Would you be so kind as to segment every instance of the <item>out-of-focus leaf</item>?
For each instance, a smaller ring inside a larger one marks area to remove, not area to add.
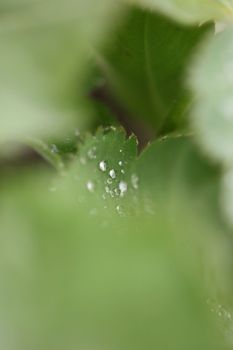
[[[138,4],[142,5],[144,7],[158,11],[159,11],[169,16],[174,19],[188,24],[193,23],[199,23],[211,20],[222,19],[228,19],[232,18],[233,14],[233,5],[232,0],[128,0],[129,3]]]
[[[119,214],[125,215],[129,211],[127,198],[134,193],[136,184],[133,181],[130,170],[136,158],[137,152],[137,139],[133,136],[127,140],[124,130],[118,131],[114,129],[99,129],[94,137],[90,135],[87,136],[83,145],[79,145],[78,159],[73,164],[69,170],[68,178],[71,180],[71,186],[78,188],[78,199],[82,205],[89,207],[91,202],[93,202],[93,206],[90,210],[95,214],[98,213],[100,201],[103,201],[100,210],[112,210]],[[126,212],[122,211],[124,205]],[[98,206],[94,206],[95,200]]]
[[[168,19],[155,14],[138,9],[132,7],[129,12],[106,51],[100,65],[108,79],[110,85],[121,101],[130,111],[133,116],[146,120],[153,126],[158,134],[164,132],[170,131],[178,127],[184,126],[186,120],[185,115],[190,99],[184,81],[188,62],[197,44],[211,26],[194,27],[186,28],[169,21]]]
[[[57,170],[61,172],[64,170],[64,164],[62,158],[59,154],[59,151],[56,145],[57,144],[53,144],[49,145],[44,142],[41,140],[33,138],[27,138],[24,142],[28,145],[44,158],[49,163]]]
[[[233,28],[231,27],[223,32],[205,41],[197,55],[196,59],[192,68],[189,83],[195,95],[197,96],[192,114],[192,125],[197,135],[198,141],[202,147],[209,155],[218,161],[228,164],[233,162],[233,73],[232,69],[233,65]]]
[[[1,0],[0,3],[0,11],[1,13],[5,13],[11,11],[15,11],[20,10],[25,8],[25,6],[37,3],[38,3],[42,0]]]
[[[38,1],[19,11],[12,11],[2,16],[0,23],[0,73],[1,77],[0,90],[0,104],[1,120],[0,143],[24,136],[45,135],[57,132],[65,127],[80,114],[81,106],[77,107],[81,83],[86,64],[90,57],[91,51],[90,47],[94,44],[98,45],[109,27],[109,24],[114,26],[114,19],[118,12],[118,5],[110,1],[103,0],[99,1],[98,6],[93,8],[93,3],[89,1],[77,0],[79,1],[50,0],[46,1]]]
[[[51,192],[47,188],[48,180],[38,173],[38,178],[17,175],[17,182],[1,184],[0,211],[0,260],[0,325],[2,346],[7,350],[36,349],[60,349],[87,348],[128,349],[157,348],[169,350],[203,349],[207,350],[220,349],[218,333],[213,326],[206,302],[208,291],[214,292],[216,286],[212,279],[207,289],[203,271],[206,266],[212,266],[213,272],[217,269],[210,257],[215,247],[218,262],[226,260],[226,251],[223,242],[225,236],[218,236],[218,229],[222,229],[217,219],[212,222],[214,210],[205,207],[205,198],[211,198],[213,207],[216,200],[216,178],[211,169],[204,165],[192,149],[188,141],[177,139],[155,143],[135,163],[135,141],[125,139],[121,132],[104,133],[100,130],[94,138],[88,138],[69,174],[61,180],[62,184]],[[115,169],[117,177],[129,182],[132,174],[139,177],[132,188],[128,187],[123,198],[132,208],[141,208],[135,214],[122,207],[123,215],[114,209],[119,200],[115,195],[107,200],[102,197],[107,178],[113,180],[108,174],[111,168]],[[207,244],[208,235],[212,235],[212,243],[208,245],[208,254],[203,254],[204,248],[200,249],[200,243]],[[95,180],[95,187],[86,188],[86,182]],[[119,161],[123,161],[125,173],[121,175]],[[101,160],[106,160],[106,170],[104,165],[98,167]],[[143,197],[149,192],[148,203]],[[134,195],[141,201],[134,203]],[[104,202],[109,203],[107,211],[104,206]],[[197,198],[201,192],[201,201]]]
[[[192,90],[197,97],[192,112],[191,120],[192,126],[195,132],[197,141],[205,153],[210,157],[224,166],[224,171],[222,189],[222,208],[229,222],[232,226],[233,191],[232,188],[233,140],[233,50],[232,46],[233,38],[233,28],[230,26],[214,37],[206,39],[201,47],[194,62],[189,79],[189,84]]]

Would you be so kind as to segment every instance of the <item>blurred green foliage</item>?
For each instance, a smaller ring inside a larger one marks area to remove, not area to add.
[[[123,102],[136,117],[147,119],[149,126],[155,128],[157,135],[164,134],[185,126],[187,119],[185,114],[190,103],[191,98],[184,81],[185,76],[190,57],[198,43],[213,25],[204,25],[200,27],[185,27],[161,16],[155,13],[144,11],[133,7],[128,9],[128,13],[126,17],[116,33],[114,39],[103,54],[100,64],[100,69],[107,78],[111,87]]]
[[[135,0],[100,0],[96,3],[90,0],[14,0],[8,1],[0,0],[0,108],[1,114],[0,145],[0,345],[3,350],[60,349],[119,349],[210,350],[231,349],[233,345],[232,252],[233,181],[232,170],[233,101],[232,6],[231,1]],[[222,20],[227,30],[217,34],[213,30],[215,20]]]

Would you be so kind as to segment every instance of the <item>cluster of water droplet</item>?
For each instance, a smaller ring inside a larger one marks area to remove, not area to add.
[[[59,150],[56,144],[51,144],[50,148],[51,152],[51,153],[56,154],[60,153],[59,152]]]
[[[232,317],[229,311],[228,311],[220,304],[212,304],[211,307],[210,311],[214,313],[218,316],[229,320],[232,320]]]
[[[125,197],[129,190],[137,190],[139,186],[139,178],[136,174],[132,174],[131,177],[127,176],[127,161],[122,159],[124,155],[124,153],[122,149],[119,150],[119,158],[116,163],[114,168],[112,160],[103,159],[99,160],[97,156],[97,146],[93,146],[88,150],[86,151],[86,155],[82,155],[79,160],[81,165],[87,165],[91,160],[95,164],[95,168],[93,170],[93,179],[89,178],[85,185],[88,192],[93,193],[97,189],[103,188],[102,199],[106,200],[109,198],[113,198],[117,199],[116,207],[116,211],[120,214],[122,213],[122,206],[119,200]],[[103,175],[99,176],[101,172]],[[107,210],[107,203],[105,207]],[[102,185],[99,184],[102,182]]]
[[[123,214],[123,204],[122,200],[126,197],[128,193],[139,189],[139,179],[138,175],[134,173],[130,176],[128,175],[129,169],[127,151],[123,148],[114,153],[113,157],[118,157],[115,162],[107,156],[101,159],[99,153],[98,144],[101,140],[96,136],[92,136],[93,145],[80,153],[79,164],[83,167],[86,180],[83,187],[91,194],[102,192],[100,195],[105,202],[104,208],[108,209],[108,205],[112,206],[112,198],[116,200],[115,206],[116,210],[119,214]],[[54,143],[49,145],[50,151],[53,155],[60,154],[60,148]],[[114,131],[114,128],[110,128],[103,131],[102,142],[107,142],[109,131]],[[76,181],[82,181],[82,177],[76,170],[72,177]],[[85,200],[85,194],[80,193],[78,201],[81,203]],[[80,130],[75,130],[74,135],[76,139],[80,137]],[[51,193],[56,191],[56,187],[52,185],[50,189]],[[67,138],[67,144],[71,143],[71,139]],[[136,191],[131,198],[137,197]],[[96,212],[96,211],[91,211],[92,214]],[[90,164],[91,168],[87,169]]]
[[[118,196],[123,197],[126,193],[128,189],[128,184],[124,181],[120,180],[122,181],[117,182],[117,172],[114,168],[108,169],[107,161],[103,160],[99,162],[99,170],[103,172],[108,174],[107,177],[105,185],[105,193],[103,196],[104,199],[106,199],[106,194],[111,196],[112,198]],[[119,160],[119,165],[120,163],[122,167],[123,166],[123,162]]]
[[[225,307],[220,304],[208,299],[207,302],[208,306],[209,304],[210,310],[211,312],[216,315],[219,321],[220,330],[223,332],[226,338],[227,342],[231,343],[231,347],[233,343],[233,319],[231,314]]]

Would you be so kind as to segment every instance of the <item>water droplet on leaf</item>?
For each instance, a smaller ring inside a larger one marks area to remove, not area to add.
[[[138,189],[139,179],[139,178],[136,174],[132,174],[131,178],[131,182],[134,189]]]
[[[105,172],[107,169],[107,165],[105,161],[101,161],[99,164],[99,167],[101,171]]]
[[[58,147],[54,144],[52,144],[51,147],[51,152],[54,153],[59,153]]]
[[[95,159],[96,159],[96,147],[91,148],[87,153],[88,157],[88,158],[92,160]]]
[[[94,187],[95,187],[93,182],[92,181],[88,181],[86,185],[86,186],[88,190],[88,191],[93,192],[94,192]]]
[[[124,196],[124,195],[127,191],[128,187],[127,183],[123,181],[122,180],[119,184],[120,195],[123,196]]]
[[[109,173],[110,177],[113,179],[117,178],[116,177],[116,173],[114,169],[111,169]]]

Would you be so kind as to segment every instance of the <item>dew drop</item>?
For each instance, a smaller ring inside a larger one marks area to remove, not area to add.
[[[118,165],[119,163],[119,166],[123,166],[123,161],[119,161]]]
[[[99,164],[99,169],[104,172],[107,170],[107,165],[105,161],[101,161]]]
[[[87,191],[94,192],[94,187],[95,187],[93,182],[92,181],[88,181],[86,185],[86,188],[89,190]]]
[[[119,215],[120,214],[121,216],[122,212],[120,205],[117,205],[116,209]]]
[[[127,183],[123,181],[122,180],[119,184],[120,196],[124,196],[124,195],[127,191],[128,187]]]
[[[131,178],[131,182],[134,189],[138,189],[139,179],[139,178],[136,174],[132,174]]]
[[[87,153],[88,158],[92,160],[95,159],[96,159],[96,147],[94,147],[90,149]]]
[[[121,216],[124,216],[124,212],[122,207],[119,205],[117,205],[116,208],[117,213]]]
[[[111,169],[109,173],[110,177],[113,179],[117,178],[116,177],[116,173],[114,169]]]
[[[54,144],[52,144],[51,147],[51,152],[54,153],[59,153],[58,147]]]
[[[121,173],[124,174],[125,174],[125,172],[122,168],[121,170]]]

